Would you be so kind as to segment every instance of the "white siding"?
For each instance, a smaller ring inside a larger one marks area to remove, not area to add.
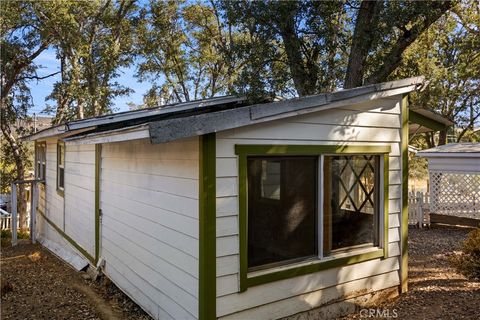
[[[95,145],[73,145],[67,144],[65,158],[65,186],[64,190],[65,208],[65,232],[69,236],[92,256],[95,256]]]
[[[49,219],[59,227],[63,230],[64,226],[64,197],[63,197],[57,193],[56,181],[57,177],[57,139],[48,139],[46,142],[46,176],[45,180],[46,190],[46,214]]]
[[[100,207],[102,211],[101,242],[101,255],[106,261],[105,272],[119,287],[155,318],[160,319],[194,319],[198,317],[198,224],[199,214],[198,207],[199,150],[198,137],[154,146],[147,139],[106,144],[102,145],[100,191]]]
[[[314,308],[332,300],[340,298],[358,290],[367,289],[378,290],[398,285],[399,281],[401,186],[401,119],[400,110],[401,96],[374,101],[331,110],[322,111],[314,113],[230,130],[217,133],[217,263],[217,316],[221,317],[242,319],[253,318],[272,319],[286,316]],[[239,293],[238,180],[238,162],[234,150],[235,144],[291,144],[314,145],[334,145],[343,144],[354,145],[391,146],[389,166],[389,258],[384,260],[377,259],[345,267],[337,268],[248,288],[244,293]]]

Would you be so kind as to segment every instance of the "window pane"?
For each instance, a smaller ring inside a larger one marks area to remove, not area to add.
[[[269,199],[280,200],[280,170],[281,166],[280,161],[270,160],[261,160],[262,169],[261,186],[261,197]]]
[[[58,187],[63,189],[64,187],[64,168],[59,168],[58,173],[59,173],[58,182]]]
[[[59,161],[59,165],[63,165],[64,163],[64,144],[59,144],[59,149],[58,147],[59,154],[59,158],[58,156]]]
[[[249,268],[317,255],[316,224],[317,157],[248,157],[248,264]]]
[[[365,245],[378,246],[378,233],[379,205],[377,189],[379,185],[379,156],[366,156],[356,155],[354,156],[324,156],[324,163],[324,246],[324,255],[328,255],[331,251]]]

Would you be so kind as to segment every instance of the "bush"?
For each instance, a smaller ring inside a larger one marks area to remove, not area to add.
[[[468,278],[476,280],[480,280],[480,228],[477,228],[469,233],[466,240],[462,244],[462,254],[455,256],[452,261],[456,268],[463,274]]]
[[[10,239],[11,237],[11,230],[7,229],[8,230],[1,230],[1,238],[4,239]],[[17,239],[29,239],[30,237],[29,233],[27,232],[18,232],[17,235]]]

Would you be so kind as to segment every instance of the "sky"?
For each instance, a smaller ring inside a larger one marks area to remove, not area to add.
[[[130,68],[124,68],[120,69],[120,77],[116,79],[121,85],[128,87],[135,91],[128,96],[118,97],[114,99],[114,112],[124,111],[128,110],[127,102],[132,102],[136,104],[143,104],[143,96],[150,87],[150,83],[141,83],[134,77],[135,67]],[[33,103],[34,107],[29,110],[29,114],[46,115],[41,113],[45,108],[47,103],[54,104],[54,101],[45,101],[45,99],[52,91],[54,83],[60,80],[60,75],[56,75],[37,82],[33,80],[30,84],[31,93],[33,98]],[[49,48],[37,57],[35,61],[37,64],[42,66],[42,68],[38,70],[38,76],[43,76],[60,71],[60,62],[56,58],[54,48]]]

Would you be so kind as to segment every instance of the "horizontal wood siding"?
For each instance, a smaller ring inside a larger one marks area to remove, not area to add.
[[[47,139],[46,142],[46,175],[45,179],[46,211],[46,216],[59,227],[64,231],[64,197],[60,196],[57,192],[57,139]]]
[[[106,144],[102,145],[100,180],[100,208],[102,212],[101,239],[101,256],[106,262],[105,272],[115,283],[156,319],[193,319],[198,317],[198,248],[199,228],[198,223],[199,213],[198,192],[199,162],[198,137],[164,144],[153,145],[147,140],[138,140]]]
[[[67,143],[65,155],[65,189],[64,193],[65,205],[65,232],[93,257],[95,254],[95,145],[71,145]]]
[[[401,127],[400,108],[401,96],[385,99],[265,123],[230,130],[217,133],[217,192],[216,196],[217,226],[217,316],[235,319],[275,319],[311,309],[329,301],[343,297],[355,291],[365,289],[378,290],[398,285],[399,277],[401,190]],[[244,293],[239,293],[239,256],[238,215],[239,206],[238,195],[238,161],[234,151],[235,144],[274,144],[327,145],[357,145],[390,146],[389,165],[389,229],[388,258],[372,260],[349,266],[337,268],[248,288]]]

